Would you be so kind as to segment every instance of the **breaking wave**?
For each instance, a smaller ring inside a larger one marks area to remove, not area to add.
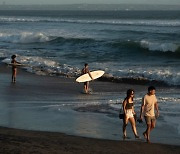
[[[123,47],[132,48],[139,48],[143,50],[144,49],[151,51],[169,52],[179,52],[180,54],[180,45],[172,42],[160,43],[162,42],[155,42],[146,40],[136,41],[126,40],[128,41],[120,41],[116,40],[110,41],[94,40],[96,39],[80,36],[49,36],[45,34],[40,32],[36,33],[27,32],[23,32],[23,33],[16,34],[12,34],[0,33],[0,41],[5,42],[24,44],[38,43],[42,43],[49,42],[54,44],[55,43],[75,43],[73,44],[82,43],[84,44],[95,43],[93,44],[100,43],[102,47],[103,46],[105,45],[110,46],[114,48],[119,48]]]
[[[132,69],[124,68],[118,71],[118,74],[111,74],[110,72],[106,72],[104,76],[98,80],[112,82],[117,82],[135,84],[146,84],[167,85],[171,85],[180,86],[180,73],[172,70],[171,69],[165,70],[161,67],[157,68],[154,70],[151,68],[140,68],[140,66],[137,70],[136,68]],[[75,78],[81,75],[81,69],[67,64],[61,64],[55,61],[40,57],[34,56],[19,56],[19,54],[17,60],[26,66],[23,67],[29,72],[39,75],[58,76],[71,77]],[[3,60],[4,63],[9,64],[11,59],[7,58]]]
[[[175,52],[180,53],[180,44],[176,43],[169,42],[165,43],[149,41],[148,40],[134,41],[128,40],[126,41],[118,41],[110,42],[109,45],[114,48],[120,48],[122,47],[136,49],[140,49],[150,51],[169,52],[173,52],[173,53]]]
[[[47,42],[51,40],[51,38],[42,33],[36,33],[26,32],[22,32],[24,33],[16,34],[12,34],[0,33],[0,40],[3,42],[18,43],[26,44],[30,43],[34,43]]]
[[[144,40],[143,39],[140,43],[141,47],[142,47],[151,51],[160,51],[165,52],[169,51],[173,52],[180,51],[179,48],[180,50],[180,46],[178,44],[170,43],[166,43],[152,42]]]
[[[24,64],[24,68],[29,72],[39,75],[59,76],[72,77],[74,77],[80,74],[81,71],[77,68],[70,66],[66,64],[60,64],[52,60],[47,59],[35,56],[18,56],[17,60],[21,63]],[[9,64],[11,60],[8,58],[7,58],[2,61],[3,63]]]

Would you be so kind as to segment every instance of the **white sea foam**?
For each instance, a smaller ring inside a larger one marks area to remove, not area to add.
[[[180,98],[168,97],[159,97],[159,99],[162,103],[169,102],[173,102],[177,104],[177,103],[180,104]]]
[[[13,16],[9,17],[4,16],[0,16],[0,22],[59,22],[76,23],[94,24],[107,24],[124,25],[136,25],[153,26],[180,26],[180,20],[161,20],[147,19],[149,20],[143,19],[130,19],[132,20],[126,19],[120,19],[122,20],[116,19],[87,19],[65,18],[61,18],[39,17],[17,17]]]
[[[180,26],[180,21],[176,20],[145,20],[135,19],[127,20],[129,19],[125,19],[121,20],[101,20],[93,21],[97,23],[112,24],[127,25],[137,25],[152,26]]]
[[[52,60],[46,59],[41,57],[33,56],[35,57],[29,56],[19,56],[18,54],[17,58],[17,62],[18,61],[23,64],[26,64],[27,67],[25,67],[27,71],[34,73],[38,75],[49,75],[66,76],[70,77],[77,76],[77,74],[80,74],[80,70],[77,68],[64,64],[60,64]],[[1,62],[8,63],[6,64],[10,63],[10,59],[8,57]]]
[[[79,73],[81,72],[79,68],[73,67],[66,64],[60,64],[52,60],[47,59],[40,57],[22,56],[18,56],[18,61],[24,64],[27,64],[27,71],[34,73],[38,75],[53,75],[57,76],[62,75],[64,76],[75,77],[81,74]],[[178,85],[180,82],[180,72],[177,72],[170,69],[156,68],[156,70],[152,70],[151,68],[142,69],[144,68],[137,68],[131,69],[123,68],[125,69],[121,70],[119,76],[121,76],[121,78],[141,78],[150,80],[163,81],[171,85]],[[2,62],[9,63],[10,63],[10,59],[8,58],[7,58]],[[112,77],[112,76],[113,75],[109,76]]]
[[[107,69],[107,73],[108,72],[115,75],[110,75],[119,78],[138,79],[153,81],[161,81],[171,85],[179,85],[180,81],[180,73],[178,69],[179,67],[178,65],[176,68],[160,66],[156,66],[155,70],[153,65],[153,67],[151,66],[142,67],[131,66],[131,69],[127,68],[128,67],[123,67],[118,70],[118,73],[117,71],[110,68],[112,70]]]
[[[52,40],[49,37],[44,34],[40,32],[36,33],[28,32],[22,32],[20,33],[10,34],[4,33],[0,33],[0,40],[4,42],[20,43],[31,43],[46,42]]]
[[[107,69],[105,70],[108,74],[106,75],[105,73],[104,77],[111,78],[116,77],[121,78],[132,79],[136,79],[161,81],[166,83],[170,85],[179,85],[180,81],[180,72],[175,68],[164,67],[159,66],[154,69],[154,67],[145,67],[147,68],[142,67],[138,67],[134,66],[135,67],[131,67],[131,69],[123,67],[117,72],[115,68],[114,72],[110,67],[111,70]],[[20,56],[21,54],[20,52],[18,56],[17,55],[17,60],[22,63],[27,65],[26,70],[33,73],[40,75],[62,76],[75,77],[79,76],[81,73],[80,68],[79,68],[65,64],[61,64],[53,60],[48,59],[36,56]],[[7,56],[14,54],[15,53],[8,51],[4,50],[0,52],[0,55],[2,55],[2,57]],[[10,63],[10,58],[6,58],[6,59],[2,61],[5,63]]]
[[[6,33],[0,32],[0,42],[15,43],[22,44],[39,43],[47,42],[52,41],[58,38],[71,39],[91,39],[93,38],[91,34],[89,33],[84,33],[81,31],[73,32],[75,31],[60,29],[62,30],[52,29],[42,30],[44,29],[40,30],[32,30],[30,33],[27,29],[26,31],[20,30],[13,31],[9,30],[6,30]]]
[[[140,45],[144,48],[149,49],[151,51],[160,51],[165,52],[169,51],[174,52],[179,48],[179,45],[178,44],[170,43],[164,43],[156,42],[152,42],[145,40],[141,40]]]

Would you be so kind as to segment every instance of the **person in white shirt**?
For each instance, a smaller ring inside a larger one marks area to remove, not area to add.
[[[155,129],[156,119],[159,115],[158,104],[157,99],[155,95],[155,89],[156,91],[155,87],[151,86],[148,89],[148,93],[143,97],[142,102],[140,114],[140,118],[142,121],[143,117],[143,114],[146,122],[147,127],[145,132],[143,134],[146,139],[147,143],[150,143],[150,132],[151,132],[154,127]],[[156,109],[156,113],[155,115],[155,111]]]

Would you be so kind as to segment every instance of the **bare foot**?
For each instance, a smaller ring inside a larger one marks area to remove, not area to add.
[[[147,139],[147,135],[145,131],[143,134],[145,139]]]
[[[128,137],[126,135],[123,135],[123,140],[124,140]]]
[[[147,143],[150,144],[151,143],[150,140],[147,140]]]
[[[135,139],[139,139],[141,138],[137,135],[135,135]]]

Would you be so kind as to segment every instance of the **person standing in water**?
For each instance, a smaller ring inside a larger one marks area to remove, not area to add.
[[[85,63],[84,68],[82,70],[82,75],[88,73],[92,80],[93,80],[93,79],[89,70],[88,65],[89,64]],[[85,82],[84,83],[84,89],[85,93],[89,93],[89,81]]]
[[[128,121],[130,121],[132,128],[134,134],[136,139],[139,139],[139,137],[137,133],[136,126],[136,124],[134,116],[136,114],[134,110],[134,105],[133,101],[134,95],[134,90],[130,89],[128,90],[127,91],[127,95],[123,102],[123,107],[122,107],[124,112],[123,127],[123,139],[126,139],[127,137],[126,131],[126,127],[128,123]]]
[[[157,99],[155,95],[155,88],[154,86],[150,86],[148,89],[148,93],[143,97],[142,102],[140,114],[140,118],[142,121],[143,117],[143,113],[144,115],[144,116],[146,123],[147,127],[145,132],[143,134],[145,138],[147,141],[147,143],[150,143],[150,133],[155,127],[156,121],[156,117],[160,116],[159,115],[158,104]],[[156,109],[156,115],[155,117],[155,112],[154,112]]]
[[[15,65],[20,64],[22,63],[17,62],[16,59],[16,55],[12,55],[11,57],[12,61],[11,59],[12,69],[12,83],[15,83],[16,81],[17,70],[17,66]]]

